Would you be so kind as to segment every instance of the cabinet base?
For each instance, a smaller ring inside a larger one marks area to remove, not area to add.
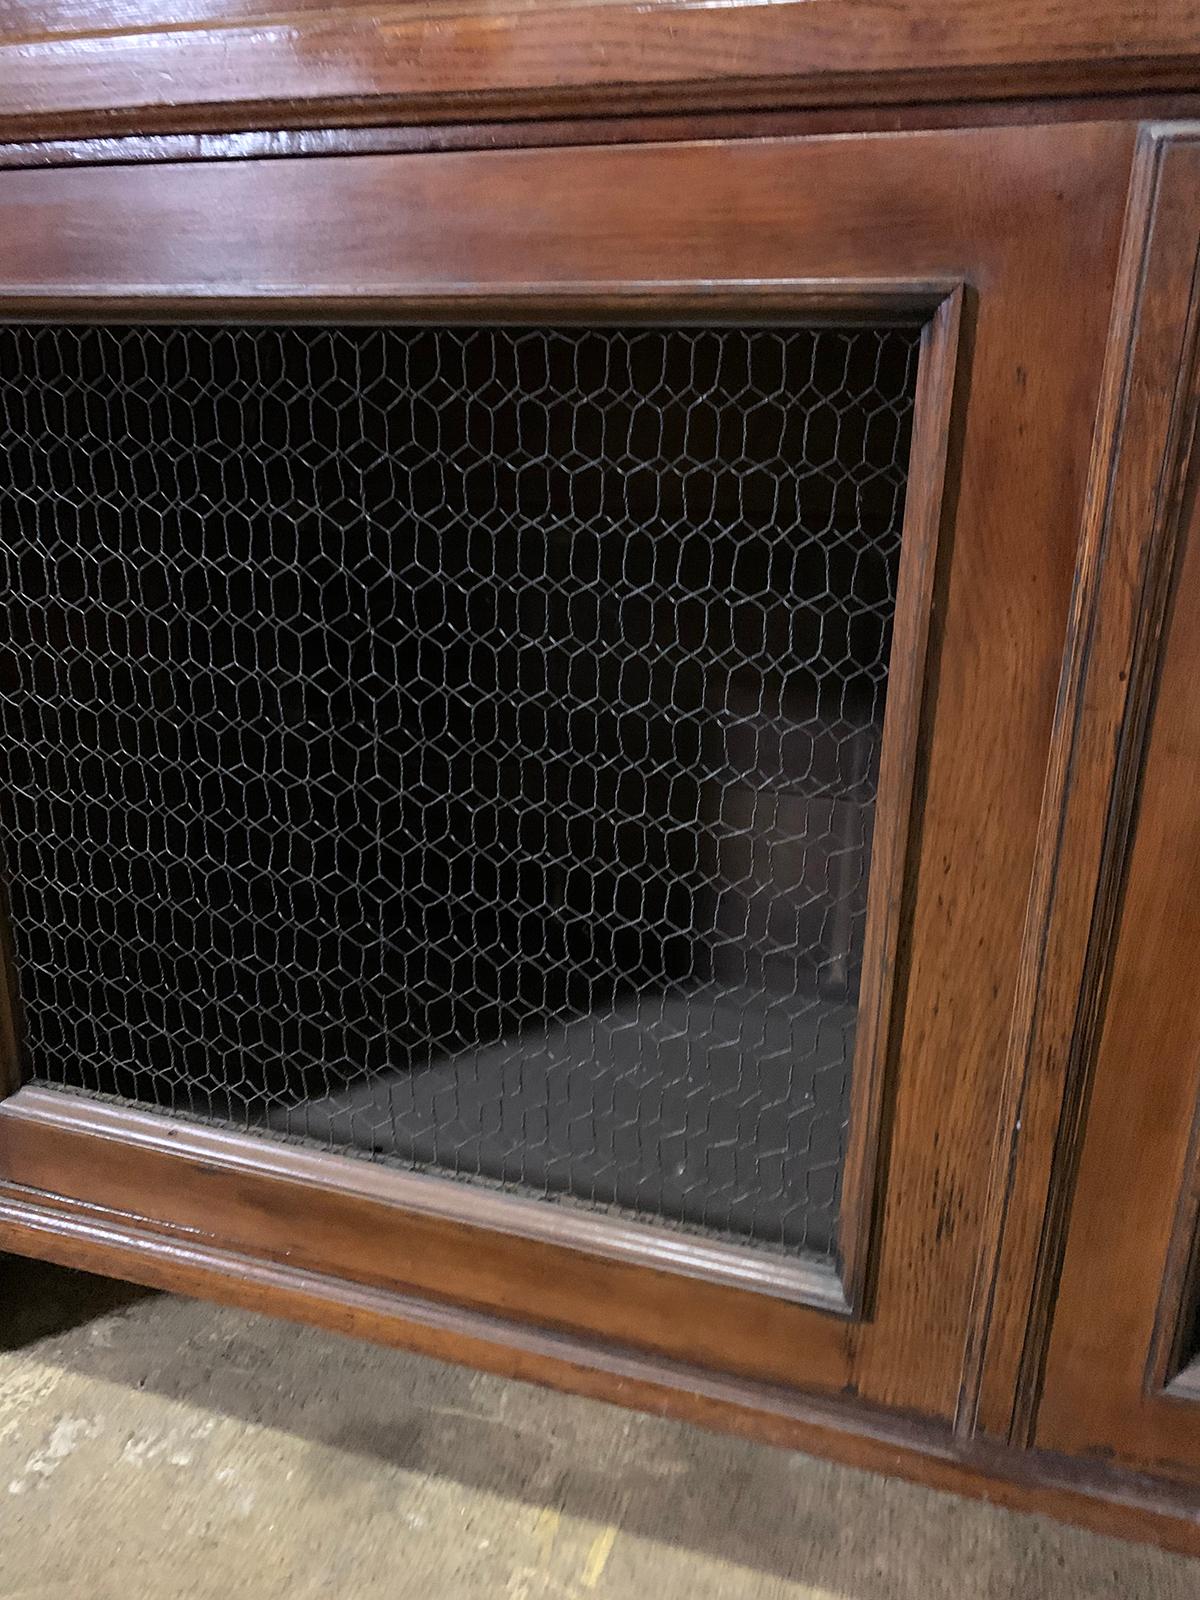
[[[1022,1511],[1048,1515],[1098,1532],[1151,1543],[1180,1553],[1200,1555],[1200,1496],[1164,1481],[1039,1452],[955,1439],[946,1428],[864,1407],[855,1401],[807,1397],[778,1386],[738,1379],[563,1333],[516,1324],[489,1314],[359,1284],[156,1231],[135,1219],[12,1185],[0,1185],[0,1250],[291,1319],[515,1378],[795,1449]]]

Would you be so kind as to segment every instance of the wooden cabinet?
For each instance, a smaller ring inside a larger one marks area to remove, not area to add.
[[[174,35],[160,23],[97,40],[106,79],[52,17],[34,51],[45,74],[0,113],[0,543],[7,611],[0,683],[11,1002],[0,1123],[0,1245],[243,1303],[909,1472],[1188,1546],[1200,1424],[1187,1397],[1194,1223],[1187,786],[1192,737],[1189,588],[1198,166],[1186,25],[1142,30],[1110,67],[1103,39],[1060,37],[1080,90],[1138,91],[1143,98],[1064,104],[1050,72],[1025,61],[1020,105],[886,110],[830,60],[761,95],[772,52],[811,21],[788,7],[676,16],[693,81],[655,52],[663,12],[592,8],[506,20],[491,102],[433,30],[425,84],[384,51],[369,90],[353,76],[364,20],[314,17],[335,84],[244,18]],[[961,6],[904,81],[923,100],[967,68],[1013,80],[1019,18],[983,45]],[[624,27],[634,105],[579,102],[592,31]],[[148,104],[131,62],[182,49],[197,78],[178,104]],[[891,12],[869,34],[889,92]],[[705,77],[729,104],[680,113]]]

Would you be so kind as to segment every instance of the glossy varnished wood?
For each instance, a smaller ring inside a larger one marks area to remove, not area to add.
[[[941,537],[951,531],[955,499],[953,485],[947,495],[947,463],[953,441],[956,454],[963,418],[955,413],[967,384],[958,382],[964,290],[957,284],[940,301],[922,333],[909,466],[868,891],[868,903],[851,1088],[850,1126],[838,1227],[843,1296],[849,1309],[865,1311],[878,1223],[886,1202],[887,1120],[892,1099],[897,1031],[894,1017],[902,999],[897,959],[915,861],[918,824],[912,805],[920,754],[928,737],[931,708],[927,700],[927,654]]]
[[[943,384],[931,443],[948,456],[951,493],[939,550],[920,580],[931,604],[927,670],[914,655],[896,666],[920,687],[905,748],[914,796],[911,869],[889,906],[898,936],[888,1058],[892,1081],[873,1113],[887,1167],[877,1207],[869,1318],[856,1322],[749,1292],[509,1236],[489,1255],[465,1226],[377,1212],[377,1202],[270,1173],[230,1173],[83,1129],[49,1129],[14,1100],[1,1112],[3,1171],[13,1183],[111,1208],[132,1203],[158,1229],[205,1229],[230,1258],[289,1261],[376,1288],[454,1298],[494,1315],[595,1336],[668,1358],[825,1393],[855,1390],[879,1406],[948,1421],[956,1410],[999,1093],[1074,566],[1082,494],[1133,143],[1128,126],[1098,124],[896,135],[460,154],[20,171],[0,173],[0,303],[9,315],[493,315],[582,315],[605,303],[650,316],[674,303],[763,317],[783,294],[848,314],[880,302],[914,315],[939,285],[964,281],[962,380],[954,409]]]
[[[385,1183],[392,1204],[455,1222],[766,1294],[844,1314],[861,1313],[872,1263],[874,1237],[885,1197],[881,1153],[889,1104],[898,944],[911,872],[912,803],[926,700],[926,658],[939,538],[951,518],[945,487],[947,456],[959,425],[954,416],[964,286],[956,282],[813,280],[804,283],[612,285],[573,289],[517,284],[506,294],[459,293],[449,298],[433,289],[406,295],[326,299],[342,316],[455,320],[471,317],[542,321],[549,312],[559,319],[744,321],[748,313],[771,322],[908,321],[922,328],[892,646],[872,842],[872,855],[851,1088],[850,1127],[839,1227],[840,1270],[830,1262],[716,1242],[634,1221],[623,1223],[578,1209],[496,1197],[477,1187],[392,1172]],[[15,308],[20,314],[161,317],[169,313],[163,297],[30,298]],[[39,1105],[43,1120],[119,1138],[110,1113],[70,1100],[53,1117],[54,1098],[25,1095],[10,1115]],[[294,317],[295,303],[274,297],[270,300],[172,301],[181,315]],[[215,1143],[230,1171],[265,1165],[278,1177],[282,1165],[259,1140],[245,1141],[241,1157],[229,1157],[236,1142],[225,1138]],[[132,1116],[118,1121],[129,1143],[160,1144],[158,1121]],[[335,1175],[370,1171],[353,1163],[324,1161],[312,1186],[347,1187]],[[185,1142],[177,1136],[167,1147],[181,1152]]]
[[[1185,189],[1176,173],[1178,136],[1151,127],[1143,137],[1133,175],[1076,575],[1003,1091],[1010,1109],[1001,1119],[992,1168],[990,1245],[982,1257],[959,1425],[1026,1442],[1032,1426],[1073,1181],[1088,1070],[1121,886],[1163,611],[1164,584],[1175,546],[1174,502],[1163,486],[1163,448],[1172,431],[1190,285]]]
[[[0,883],[0,1100],[14,1092],[19,1086],[21,1075],[21,1024],[20,1001],[16,983],[11,944],[11,937],[6,888]]]
[[[297,1190],[308,1191],[296,1213],[319,1209],[321,1191],[340,1193],[365,1212],[355,1231],[370,1228],[392,1261],[407,1260],[411,1250],[402,1238],[397,1253],[390,1236],[424,1226],[418,1219],[469,1229],[469,1249],[492,1252],[505,1248],[505,1241],[531,1241],[566,1251],[817,1305],[838,1313],[848,1310],[833,1264],[759,1251],[715,1239],[569,1206],[555,1205],[485,1186],[324,1152],[263,1134],[249,1135],[51,1090],[25,1087],[8,1101],[0,1118],[0,1143],[11,1140],[11,1172],[21,1183],[53,1191],[60,1146],[79,1165],[73,1191],[84,1194],[94,1168],[98,1185],[115,1143],[128,1153],[135,1169],[142,1160],[151,1189],[137,1191],[136,1202],[148,1218],[157,1214],[144,1195],[162,1191],[154,1175],[164,1169],[168,1183],[187,1179],[218,1180],[215,1210],[208,1199],[182,1226],[208,1226],[216,1237],[239,1238],[239,1248],[253,1248],[254,1233],[245,1234],[243,1221],[222,1223],[226,1208],[219,1186],[226,1181],[235,1188],[262,1179],[262,1206],[286,1213]],[[342,1269],[354,1276],[359,1244],[352,1231],[344,1257],[317,1254],[324,1270]],[[421,1287],[436,1290],[442,1269],[436,1256],[424,1263]]]
[[[623,1247],[619,1229],[582,1240],[566,1218],[523,1233],[520,1203],[483,1191],[455,1197],[447,1181],[380,1169],[363,1160],[289,1148],[266,1137],[224,1132],[42,1091],[22,1090],[0,1110],[0,1174],[26,1189],[69,1196],[106,1211],[132,1211],[148,1229],[199,1238],[243,1256],[289,1264],[355,1284],[423,1295],[487,1310],[516,1324],[562,1328],[708,1366],[787,1382],[794,1377],[798,1337],[807,1339],[824,1387],[838,1388],[849,1376],[840,1321],[765,1293],[751,1294],[713,1278],[702,1249],[690,1250],[686,1235],[636,1259]]]
[[[14,138],[101,132],[263,127],[619,112],[637,108],[747,107],[1195,87],[1200,15],[1195,0],[1099,0],[1089,8],[977,0],[789,0],[774,4],[607,3],[449,4],[262,7],[236,3],[107,6],[91,0],[83,5],[7,7],[0,43],[0,132]]]
[[[279,159],[350,154],[405,154],[543,147],[796,137],[836,134],[900,133],[953,128],[1044,126],[1056,123],[1185,120],[1200,116],[1200,92],[1097,96],[1063,95],[986,101],[948,100],[753,110],[642,111],[619,115],[352,126],[254,129],[226,132],[104,134],[78,138],[48,138],[0,142],[0,167],[91,166],[150,162],[200,162]]]
[[[1140,673],[1153,693],[1148,738],[1121,776],[1127,804],[1138,802],[1131,847],[1122,863],[1115,937],[1084,1110],[1068,1140],[1076,1144],[1078,1168],[1037,1423],[1037,1441],[1065,1452],[1121,1457],[1147,1469],[1200,1476],[1200,1409],[1186,1391],[1164,1392],[1174,1331],[1189,1311],[1182,1301],[1196,1210],[1196,1120],[1200,1103],[1200,1016],[1195,977],[1196,950],[1200,947],[1200,694],[1200,517],[1196,496],[1197,347],[1200,330],[1197,271],[1200,242],[1200,142],[1189,136],[1164,144],[1141,300],[1118,482],[1118,509],[1143,519],[1158,539],[1158,592],[1143,599]],[[1156,637],[1171,576],[1174,580],[1160,652]]]

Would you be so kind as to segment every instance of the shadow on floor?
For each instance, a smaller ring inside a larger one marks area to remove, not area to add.
[[[0,1289],[41,1361],[81,1378],[160,1396],[240,1425],[223,1444],[231,1461],[256,1449],[254,1429],[277,1430],[304,1445],[297,1468],[301,1505],[333,1525],[377,1507],[380,1518],[394,1516],[398,1470],[605,1526],[808,1587],[816,1593],[870,1600],[940,1600],[943,1596],[1131,1597],[1192,1592],[1171,1558],[1002,1510],[596,1402],[565,1396],[262,1316],[160,1295],[48,1266],[0,1259]],[[138,1414],[133,1394],[119,1415],[134,1430]]]
[[[153,1295],[156,1291],[118,1280],[98,1277],[45,1263],[13,1256],[0,1255],[0,1351],[15,1351],[37,1341],[69,1332]]]

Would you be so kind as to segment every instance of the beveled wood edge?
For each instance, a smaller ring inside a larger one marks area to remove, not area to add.
[[[1062,866],[1063,837],[1088,667],[1103,583],[1111,483],[1117,468],[1117,437],[1126,400],[1135,340],[1136,314],[1150,232],[1160,156],[1156,144],[1142,136],[1134,160],[1109,327],[1109,351],[1102,376],[1066,635],[1009,1035],[1006,1043],[996,1139],[992,1150],[980,1256],[973,1293],[956,1424],[960,1437],[970,1437],[980,1425],[981,1392],[988,1363],[1002,1359],[1009,1368],[1001,1387],[1010,1399],[1010,1411],[998,1433],[1011,1438],[1021,1411],[1029,1428],[1029,1402],[1018,1399],[1021,1354],[994,1350],[993,1315],[1005,1264],[1003,1255],[1017,1175],[1018,1145],[1030,1137],[1024,1113],[1031,1086],[1039,1029],[1044,1023],[1043,982]],[[1040,1294],[1044,1300],[1045,1267],[1040,1260],[1027,1264],[1030,1283],[1021,1290],[1026,1315],[1014,1317],[1023,1335]],[[1053,1171],[1045,1173],[1041,1210],[1048,1213],[1055,1180]]]
[[[1128,0],[1094,0],[1083,21],[1077,8],[1028,5],[1009,12],[940,0],[828,0],[719,6],[608,0],[604,3],[355,7],[251,19],[236,16],[185,27],[116,28],[0,40],[0,134],[24,139],[43,135],[251,128],[346,123],[534,118],[577,113],[618,115],[633,110],[792,106],[1189,88],[1200,83],[1197,12],[1192,0],[1169,0],[1154,8]]]
[[[842,1285],[849,1307],[862,1316],[869,1298],[874,1238],[885,1195],[889,1094],[899,1035],[894,1016],[902,1007],[905,984],[898,970],[901,936],[909,911],[910,870],[920,823],[918,772],[927,717],[927,665],[934,591],[942,535],[954,512],[953,485],[947,493],[947,466],[951,456],[965,286],[959,283],[946,295],[922,330],[876,805],[868,882],[868,903],[839,1228]]]
[[[1121,466],[1125,423],[1139,350],[1139,304],[1150,255],[1164,161],[1173,145],[1200,142],[1200,125],[1147,123],[1141,130],[1133,170],[1110,327],[1110,347],[1098,409],[1074,586],[1012,1022],[1006,1053],[1004,1083],[956,1422],[958,1436],[969,1439],[980,1428],[980,1396],[990,1363],[1004,1369],[995,1386],[1012,1399],[1003,1437],[1015,1447],[1032,1443],[1068,1224],[1090,1072],[1116,930],[1178,526],[1177,509],[1160,487],[1135,560],[1108,551],[1114,485]],[[1051,935],[1064,936],[1059,891],[1068,863],[1085,874],[1088,916],[1066,936],[1078,965],[1078,982],[1067,1053],[1057,1052],[1062,1095],[1051,1162],[1020,1200],[1041,1217],[1035,1258],[1021,1267],[1018,1351],[993,1351],[995,1302],[1002,1278],[1014,1269],[1003,1253],[1023,1139],[1028,1138],[1024,1112],[1039,1052],[1054,1058],[1053,1037],[1063,1018],[1046,1015],[1041,1002]],[[1104,784],[1106,804],[1100,828],[1087,838],[1066,836],[1078,775],[1076,760],[1088,693],[1120,699]],[[1108,586],[1137,589],[1122,642],[1124,669],[1103,666],[1109,678],[1096,689],[1092,647],[1101,606],[1115,607]],[[1177,396],[1163,459],[1178,457]],[[1180,353],[1188,347],[1181,327]]]
[[[1046,1514],[1101,1533],[1151,1542],[1183,1554],[1200,1555],[1200,1497],[1165,1481],[1033,1451],[956,1441],[947,1429],[844,1399],[828,1400],[772,1385],[734,1378],[562,1332],[513,1324],[492,1315],[358,1284],[220,1249],[203,1241],[157,1234],[131,1217],[51,1202],[44,1196],[0,1183],[0,1249],[84,1271],[105,1273],[167,1292],[192,1295],[560,1390],[827,1458],[1028,1513]]]
[[[373,1162],[358,1155],[313,1149],[270,1132],[250,1133],[216,1127],[173,1114],[141,1110],[63,1090],[24,1086],[0,1103],[0,1121],[85,1135],[204,1164],[209,1171],[303,1184],[315,1191],[347,1194],[406,1213],[430,1217],[486,1232],[535,1241],[598,1257],[784,1299],[844,1317],[850,1313],[836,1269],[818,1258],[780,1255],[679,1230],[513,1193],[500,1188]]]
[[[501,149],[746,140],[916,132],[1070,122],[1140,122],[1150,119],[1188,120],[1200,114],[1200,68],[1195,91],[1048,97],[993,101],[952,100],[734,111],[704,108],[688,112],[652,111],[619,115],[582,115],[522,120],[254,128],[219,132],[98,134],[90,137],[0,141],[0,170],[337,157],[351,155],[398,155],[496,151]]]
[[[136,321],[151,324],[206,321],[272,323],[351,321],[476,323],[578,321],[713,322],[755,326],[771,320],[874,321],[886,316],[900,323],[923,325],[959,287],[958,279],[835,279],[660,280],[582,283],[545,282],[505,286],[464,283],[451,286],[408,284],[398,293],[311,290],[302,285],[270,285],[238,297],[201,285],[176,285],[168,295],[156,286],[113,292],[97,287],[9,285],[0,290],[0,321]]]

